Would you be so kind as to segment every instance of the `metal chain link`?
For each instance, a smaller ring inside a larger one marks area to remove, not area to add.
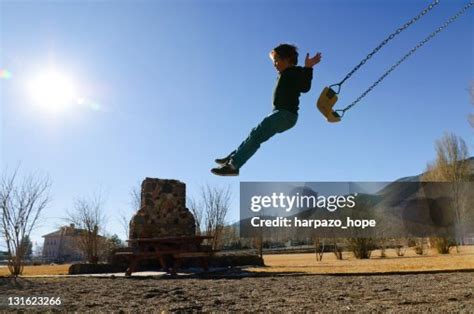
[[[421,41],[392,66],[363,93],[352,103],[348,106],[341,110],[336,110],[342,112],[342,115],[356,104],[363,98],[389,74],[404,61],[417,50],[448,26],[450,24],[455,21],[458,17],[465,13],[474,3],[472,0],[470,2],[470,3],[463,7],[464,8],[450,18],[436,30],[430,34],[424,39]]]
[[[432,3],[416,16],[402,26],[398,28],[395,32],[391,34],[385,39],[370,53],[352,70],[348,73],[342,81],[333,85],[341,85],[348,79],[363,65],[376,53],[386,44],[395,37],[427,13],[435,6],[439,4],[439,0],[434,0]]]

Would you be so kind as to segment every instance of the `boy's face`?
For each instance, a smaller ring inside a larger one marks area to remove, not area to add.
[[[272,53],[271,57],[275,68],[276,68],[279,73],[283,72],[286,69],[291,65],[289,61],[289,59],[283,59],[279,57],[276,53]]]

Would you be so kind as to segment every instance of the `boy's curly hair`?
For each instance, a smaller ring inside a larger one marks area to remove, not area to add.
[[[297,65],[298,61],[298,48],[294,45],[289,44],[285,43],[286,44],[281,44],[276,47],[271,51],[270,55],[272,56],[275,54],[279,56],[280,58],[285,59],[289,59],[290,63]]]

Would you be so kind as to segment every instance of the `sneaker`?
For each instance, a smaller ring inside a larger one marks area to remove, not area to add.
[[[228,163],[220,167],[211,169],[211,172],[216,175],[223,176],[238,176],[239,174],[239,169],[235,168],[232,164]]]
[[[223,158],[219,158],[215,159],[215,161],[217,164],[224,165],[228,163],[229,163],[230,159],[231,159],[231,155],[227,155],[229,156]]]

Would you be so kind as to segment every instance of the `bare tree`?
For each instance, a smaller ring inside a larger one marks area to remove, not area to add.
[[[464,233],[463,226],[467,212],[467,208],[463,202],[463,196],[466,186],[465,182],[470,181],[470,176],[468,159],[469,155],[468,149],[464,140],[451,133],[446,133],[441,139],[436,141],[436,149],[437,155],[436,160],[432,163],[428,164],[426,173],[422,177],[422,181],[443,182],[452,182],[451,187],[454,203],[455,226],[458,240],[462,245]]]
[[[420,237],[415,239],[415,253],[419,255],[426,255],[428,252],[428,242],[426,238]]]
[[[11,175],[4,174],[1,179],[0,184],[0,205],[1,231],[7,245],[8,259],[8,267],[11,275],[16,276],[22,274],[24,265],[24,260],[28,248],[24,241],[29,238],[30,234],[39,220],[42,210],[46,207],[50,200],[49,196],[50,180],[46,177],[39,177],[35,175],[29,175],[24,178],[22,183],[17,184],[16,180],[18,169]]]
[[[337,240],[337,239],[334,235],[333,240],[333,252],[338,260],[342,260],[343,258],[343,251],[342,247],[338,245]]]
[[[469,92],[470,94],[470,98],[471,104],[473,104],[474,106],[474,80],[470,82]],[[471,126],[474,127],[474,114],[470,114],[468,119]]]
[[[202,204],[199,204],[194,198],[190,197],[188,197],[187,206],[193,215],[195,220],[196,228],[196,234],[200,235],[202,232],[203,209],[203,208]]]
[[[132,209],[132,213],[125,211],[119,211],[119,216],[118,218],[121,225],[123,229],[125,235],[125,239],[129,238],[130,223],[131,217],[133,213],[139,210],[141,206],[141,202],[140,185],[138,184],[133,188],[131,189],[130,194],[130,201],[129,205],[130,205]]]
[[[118,217],[120,225],[121,225],[125,236],[125,239],[128,239],[129,237],[130,223],[130,219],[131,219],[130,215],[126,213],[127,212],[121,210],[120,212],[119,210],[119,217]]]
[[[79,229],[80,235],[78,243],[79,248],[85,255],[89,263],[97,263],[98,261],[101,238],[102,237],[98,234],[104,230],[105,217],[103,213],[103,201],[100,194],[96,194],[93,198],[87,198],[83,197],[76,200],[73,210],[67,213],[68,215],[67,220]]]
[[[39,242],[35,242],[33,249],[33,259],[37,261],[41,260],[41,259],[43,255],[43,245],[38,243]]]
[[[213,237],[211,242],[213,250],[217,248],[222,231],[224,227],[225,219],[230,207],[230,201],[231,195],[229,187],[225,188],[209,187],[211,186],[207,185],[201,189],[202,202],[203,208],[203,217],[205,226],[206,234]]]
[[[130,193],[131,200],[130,203],[134,211],[138,211],[141,207],[141,189],[139,184],[137,184],[137,186],[133,188],[132,189]]]
[[[99,260],[104,261],[109,261],[113,260],[114,255],[116,251],[120,249],[125,247],[125,245],[123,241],[116,234],[110,235],[111,234],[107,234],[102,237],[100,237],[99,242],[99,251],[98,249]]]
[[[259,235],[252,238],[252,242],[253,246],[256,250],[259,257],[262,258],[263,258],[263,247],[264,243],[262,231],[261,233],[260,231]]]
[[[317,236],[313,238],[313,239],[315,251],[316,261],[322,261],[324,253],[325,243],[324,239],[321,241],[320,237]]]
[[[404,256],[409,246],[410,240],[409,238],[400,237],[398,238],[393,239],[393,243],[396,255],[400,257]]]
[[[222,229],[221,240],[222,246],[228,248],[232,249],[239,248],[240,246],[240,241],[237,228],[232,224],[228,224]]]

